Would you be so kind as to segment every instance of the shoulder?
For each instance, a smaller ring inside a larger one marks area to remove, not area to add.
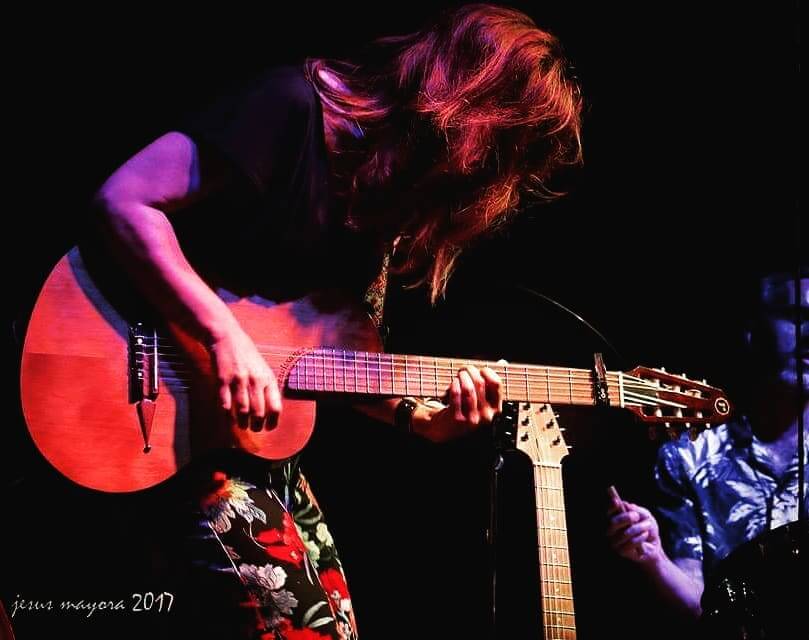
[[[274,102],[286,105],[293,111],[309,114],[313,112],[318,106],[318,97],[313,85],[307,78],[303,64],[272,67],[259,74],[253,82],[251,91],[256,94]]]

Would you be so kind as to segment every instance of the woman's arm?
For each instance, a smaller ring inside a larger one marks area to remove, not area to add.
[[[502,410],[503,397],[501,381],[498,375],[490,368],[478,369],[472,365],[459,370],[446,392],[448,406],[438,407],[430,403],[418,402],[412,417],[413,433],[435,442],[443,442],[465,434],[481,425],[490,423],[497,412]],[[369,416],[389,424],[394,424],[396,410],[401,398],[393,398],[380,401],[356,404],[355,408]]]
[[[180,247],[169,216],[225,184],[231,177],[223,161],[202,154],[192,139],[182,133],[172,132],[160,137],[128,160],[107,179],[96,195],[95,201],[99,233],[109,249],[148,300],[167,318],[201,341],[209,349],[217,378],[221,406],[225,411],[235,410],[241,424],[245,425],[250,417],[262,422],[267,418],[270,424],[275,422],[281,409],[281,401],[275,376],[226,305],[192,268]]]

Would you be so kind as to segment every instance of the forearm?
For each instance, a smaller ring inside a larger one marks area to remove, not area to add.
[[[658,558],[652,563],[642,565],[642,569],[646,572],[658,591],[671,605],[696,618],[701,615],[701,598],[704,587],[701,575],[695,575],[702,572],[695,568],[693,574],[679,566],[664,553]],[[697,561],[692,561],[697,565]]]
[[[209,341],[227,329],[235,320],[225,304],[196,273],[183,254],[172,226],[162,211],[139,202],[118,202],[113,199],[99,197],[96,201],[97,229],[110,254],[118,261],[146,298],[166,317],[200,340]]]

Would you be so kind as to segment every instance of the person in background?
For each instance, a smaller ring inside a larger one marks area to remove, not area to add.
[[[653,511],[645,507],[612,497],[607,535],[614,551],[641,568],[668,603],[688,617],[699,619],[705,580],[721,560],[741,545],[770,530],[799,519],[798,419],[809,420],[809,402],[799,406],[799,393],[809,388],[809,266],[803,264],[798,287],[793,273],[785,270],[761,271],[751,281],[746,298],[744,342],[740,364],[745,387],[737,399],[737,416],[724,424],[701,433],[693,442],[686,434],[661,446],[654,472],[660,499]],[[796,299],[801,310],[796,318]]]

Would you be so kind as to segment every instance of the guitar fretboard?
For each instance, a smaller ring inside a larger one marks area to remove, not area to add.
[[[516,364],[507,364],[476,360],[392,354],[325,348],[317,348],[301,354],[287,375],[287,385],[290,391],[344,393],[377,396],[402,396],[439,397],[443,395],[459,370],[465,366],[489,367],[501,377],[505,398],[521,401],[591,406],[595,405],[592,372],[585,369]],[[620,373],[608,372],[607,377],[610,401],[613,406],[620,406]]]
[[[540,573],[544,636],[545,640],[576,640],[576,631],[570,560],[568,548],[562,473],[561,465],[534,463],[534,476],[537,516]]]

